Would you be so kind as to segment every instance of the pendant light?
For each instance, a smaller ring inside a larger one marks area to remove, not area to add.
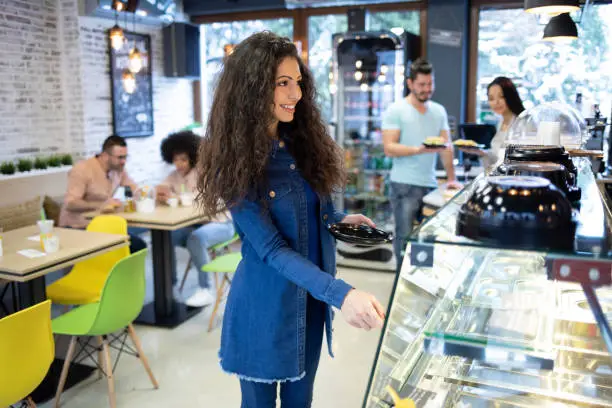
[[[125,36],[123,31],[118,24],[118,18],[119,12],[123,10],[124,6],[123,2],[118,0],[114,0],[112,6],[115,11],[115,24],[109,31],[109,37],[111,42],[111,46],[114,50],[118,51],[123,47],[125,40]]]
[[[130,51],[128,58],[128,67],[130,71],[134,74],[138,73],[142,68],[143,64],[143,60],[142,55],[138,49],[136,45],[136,40],[134,40],[134,47]],[[135,33],[135,12],[133,15],[133,30]]]
[[[568,13],[579,10],[580,8],[579,0],[525,0],[524,5],[524,9],[528,12],[538,14],[558,15],[564,13]]]
[[[126,93],[131,94],[136,90],[136,79],[134,75],[130,70],[126,69],[123,72],[122,77],[122,81],[123,89],[124,89]]]
[[[549,41],[553,41],[576,40],[578,37],[578,32],[576,24],[568,13],[564,13],[557,16],[552,17],[544,30],[544,34],[543,39]]]

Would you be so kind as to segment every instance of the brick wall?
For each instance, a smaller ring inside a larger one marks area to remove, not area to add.
[[[39,153],[43,154],[64,149],[68,144],[65,129],[66,124],[64,99],[62,93],[62,66],[58,28],[59,2],[50,0],[0,0],[0,159],[5,160]]]
[[[0,161],[55,152],[69,152],[78,157],[88,156],[99,151],[102,142],[112,131],[111,96],[106,30],[113,25],[113,21],[98,18],[78,16],[77,0],[0,0]],[[129,149],[128,170],[138,183],[157,183],[170,169],[161,163],[159,144],[166,134],[193,122],[193,102],[191,81],[163,77],[163,52],[161,27],[137,25],[135,32],[151,34],[154,119],[155,136],[128,140]]]

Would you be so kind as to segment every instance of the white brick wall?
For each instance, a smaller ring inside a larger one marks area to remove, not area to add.
[[[115,23],[109,20],[78,16],[78,0],[0,0],[0,161],[55,152],[69,152],[78,157],[88,156],[99,151],[102,142],[112,131],[111,96],[106,30]],[[191,81],[163,77],[163,52],[161,28],[137,25],[135,31],[151,35],[153,77],[154,137],[128,139],[130,154],[128,170],[138,183],[155,183],[162,179],[169,170],[161,161],[159,147],[161,140],[170,132],[193,122],[193,96]]]

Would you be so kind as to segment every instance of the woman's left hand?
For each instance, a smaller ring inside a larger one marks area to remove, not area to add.
[[[351,214],[343,218],[341,222],[350,224],[359,225],[365,224],[373,228],[376,228],[376,225],[372,220],[365,216],[361,214]]]

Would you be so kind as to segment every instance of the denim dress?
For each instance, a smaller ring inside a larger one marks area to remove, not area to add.
[[[331,356],[333,307],[341,308],[344,299],[352,287],[341,279],[336,279],[335,241],[326,228],[326,224],[341,221],[346,214],[334,211],[330,196],[319,196],[318,226],[308,223],[308,202],[305,182],[284,142],[275,142],[267,167],[267,187],[254,196],[237,203],[230,210],[238,233],[242,241],[242,258],[233,280],[226,306],[221,337],[220,362],[224,371],[238,375],[241,379],[259,382],[296,381],[305,376],[306,316],[308,294],[327,305],[325,309],[325,334]],[[319,266],[309,260],[309,237],[314,230],[320,243]]]

